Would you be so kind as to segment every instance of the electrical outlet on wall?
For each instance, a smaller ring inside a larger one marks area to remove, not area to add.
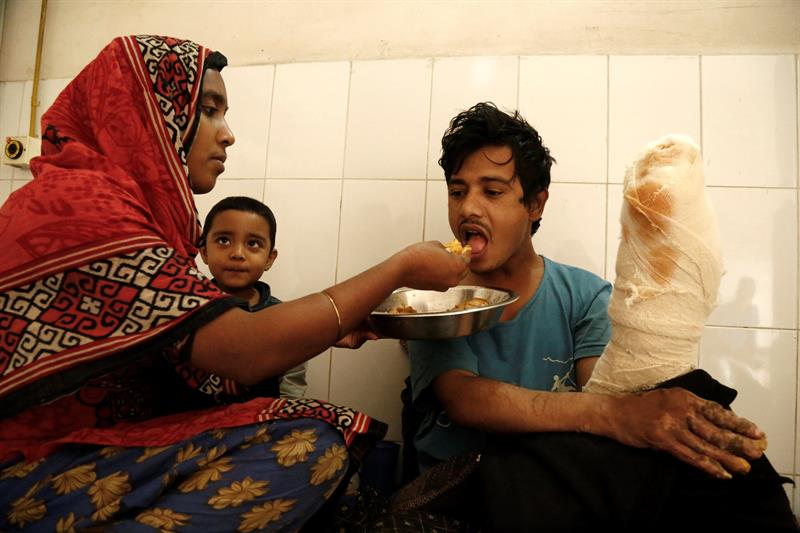
[[[22,136],[8,136],[5,140],[2,156],[2,164],[23,168],[28,168],[30,160],[40,154],[41,141],[38,137]]]

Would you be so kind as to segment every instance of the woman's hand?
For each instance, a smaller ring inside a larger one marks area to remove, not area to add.
[[[468,273],[469,257],[449,253],[439,241],[428,241],[409,246],[394,256],[396,260],[401,261],[403,266],[403,286],[419,289],[443,291],[458,284]]]
[[[378,334],[374,332],[367,321],[364,321],[349,333],[337,341],[333,346],[344,348],[356,349],[360,347],[368,340],[376,340],[380,338]]]
[[[760,458],[767,446],[766,436],[754,423],[738,416],[714,402],[705,400],[682,388],[670,388],[651,391],[617,398],[616,413],[618,417],[612,437],[621,442],[635,447],[659,449],[716,477],[726,479],[731,477],[730,472],[745,474],[750,470],[749,460]]]

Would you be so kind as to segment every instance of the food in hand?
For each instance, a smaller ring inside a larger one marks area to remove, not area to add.
[[[448,252],[464,256],[468,258],[471,254],[472,249],[470,245],[464,245],[457,239],[456,239],[444,244],[444,246]]]
[[[706,319],[715,305],[722,272],[721,250],[715,216],[705,190],[702,159],[699,148],[692,139],[681,135],[670,135],[650,144],[626,173],[623,189],[624,199],[620,218],[621,238],[616,261],[616,277],[609,305],[612,336],[583,391],[619,394],[649,389],[664,381],[686,373],[697,367],[699,341]]]

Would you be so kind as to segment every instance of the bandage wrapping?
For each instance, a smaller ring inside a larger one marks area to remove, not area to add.
[[[583,391],[619,394],[650,389],[664,381],[691,371],[697,367],[699,342],[706,319],[715,306],[722,270],[720,245],[716,219],[706,193],[700,150],[691,138],[680,135],[670,135],[651,143],[626,173],[623,189],[624,198],[620,217],[621,237],[616,263],[616,277],[609,307],[612,337]]]

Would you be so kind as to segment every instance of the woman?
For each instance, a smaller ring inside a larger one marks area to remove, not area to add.
[[[227,96],[220,72],[226,63],[224,56],[189,41],[164,37],[134,36],[115,39],[69,84],[43,118],[42,156],[30,164],[35,180],[13,194],[0,210],[0,521],[0,530],[70,531],[94,527],[114,530],[297,531],[321,510],[367,448],[386,431],[384,425],[358,412],[313,400],[281,400],[257,397],[257,384],[316,355],[338,340],[356,347],[367,337],[352,333],[373,308],[398,286],[443,290],[457,283],[466,272],[466,261],[447,253],[438,242],[410,246],[360,275],[324,291],[254,313],[245,312],[197,271],[194,260],[199,229],[192,194],[211,191],[235,138],[225,122]]]

